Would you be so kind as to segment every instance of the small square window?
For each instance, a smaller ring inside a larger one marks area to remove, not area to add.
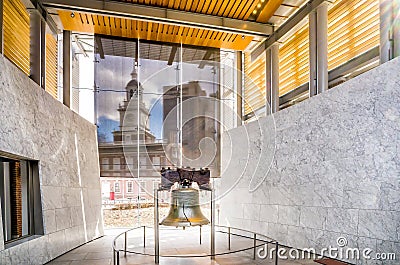
[[[127,182],[127,191],[128,193],[132,193],[133,191],[133,183],[134,182],[131,181]]]
[[[121,192],[120,187],[120,183],[119,182],[115,182],[114,185],[114,190],[116,193],[120,193]]]
[[[43,225],[38,168],[38,162],[22,159],[18,159],[0,156],[0,200],[2,208],[1,211],[3,224],[4,244],[12,243],[30,236],[37,235],[43,235]]]

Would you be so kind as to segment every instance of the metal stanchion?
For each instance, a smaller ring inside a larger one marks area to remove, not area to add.
[[[211,193],[211,240],[210,244],[211,248],[211,259],[214,260],[215,260],[215,203],[214,198],[214,188],[212,188]]]
[[[124,257],[126,257],[127,242],[127,232],[125,232],[124,235],[125,236],[124,241]]]
[[[154,224],[154,229],[155,229],[154,233],[155,241],[154,240],[155,248],[155,263],[158,264],[159,264],[159,217],[158,206],[159,208],[158,201],[158,189],[155,189],[154,192],[154,219],[155,217]]]
[[[200,241],[200,246],[202,243],[202,227],[200,224],[199,229],[199,233],[200,239],[199,237]]]
[[[232,228],[228,227],[228,250],[231,250],[231,229]]]
[[[253,242],[253,258],[255,261],[256,257],[256,248],[257,242],[256,233],[254,233]]]
[[[143,226],[143,239],[144,249],[146,246],[146,226]]]
[[[120,264],[119,255],[119,251],[117,251],[116,254],[117,254],[116,263],[118,265]]]
[[[278,253],[279,245],[277,241],[275,244],[275,265],[278,265]]]

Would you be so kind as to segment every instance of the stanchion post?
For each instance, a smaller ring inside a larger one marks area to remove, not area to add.
[[[125,232],[124,235],[124,257],[126,257],[127,243],[127,232]]]
[[[279,244],[277,241],[275,244],[275,265],[278,265],[278,258]]]
[[[158,209],[159,205],[158,204],[158,189],[155,189],[154,192],[154,219],[155,217],[154,224],[154,229],[155,229],[154,233],[155,241],[154,240],[155,246],[155,263],[158,264],[159,264],[159,214]]]
[[[146,246],[146,226],[143,226],[143,239],[144,249]]]
[[[214,188],[212,188],[211,193],[211,244],[210,242],[211,250],[211,259],[214,260],[215,260],[215,203],[214,192],[215,192]]]
[[[256,257],[256,250],[257,240],[256,233],[254,233],[253,240],[253,258],[255,261]]]
[[[231,250],[231,229],[232,228],[228,227],[228,250]]]
[[[118,265],[120,265],[119,255],[119,251],[116,252],[117,256],[116,263]]]
[[[202,243],[202,227],[200,224],[199,229],[199,234],[200,246]]]

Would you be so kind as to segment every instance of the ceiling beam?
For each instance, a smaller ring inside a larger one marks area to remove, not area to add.
[[[176,10],[174,9],[156,7],[123,2],[96,0],[87,0],[83,1],[77,0],[42,0],[43,7],[71,11],[91,13],[116,17],[168,24],[175,25],[193,27],[212,30],[257,37],[267,37],[273,33],[273,26],[268,23],[262,23],[222,17],[213,15],[208,15]]]
[[[274,14],[282,3],[284,1],[282,0],[276,0],[274,1],[266,1],[267,3],[263,9],[261,11],[258,16],[256,21],[264,23],[268,21]]]
[[[199,69],[203,69],[207,63],[210,58],[212,54],[212,51],[208,50],[205,54],[198,67]]]
[[[103,48],[102,44],[101,39],[99,36],[95,36],[95,41],[98,49],[98,53],[99,53],[101,59],[105,59],[104,51]]]
[[[178,47],[176,46],[172,46],[171,52],[169,57],[167,65],[172,65],[173,62],[175,58],[177,50]]]
[[[292,16],[280,27],[264,41],[251,52],[251,61],[253,61],[259,56],[267,49],[273,44],[283,37],[286,34],[295,26],[308,16],[309,13],[311,12],[321,4],[327,0],[311,0],[302,7]]]

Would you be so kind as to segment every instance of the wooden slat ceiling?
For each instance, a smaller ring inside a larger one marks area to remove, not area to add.
[[[61,20],[65,30],[123,37],[173,43],[181,43],[191,45],[240,50],[244,50],[254,37],[242,36],[239,34],[235,34],[219,31],[208,30],[188,27],[184,26],[177,26],[151,22],[140,21],[86,13],[81,13],[75,12],[73,18],[70,11],[58,11]]]
[[[261,3],[261,0],[234,1],[220,0],[182,0],[178,1],[174,0],[117,0],[117,2],[121,2],[139,4],[150,6],[166,8],[203,14],[232,18],[238,19],[247,20],[259,3]],[[279,2],[279,0],[270,0],[270,2]]]

